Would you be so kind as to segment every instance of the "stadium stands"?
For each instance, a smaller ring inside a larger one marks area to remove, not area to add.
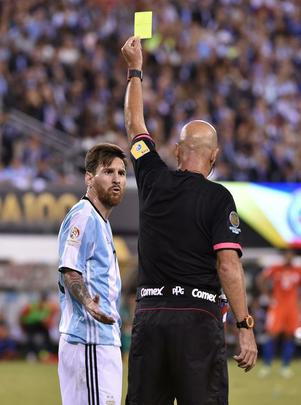
[[[120,48],[126,38],[131,34],[134,11],[152,9],[154,13],[154,34],[151,40],[144,42],[145,54],[145,76],[144,85],[147,125],[160,147],[160,153],[174,166],[172,150],[182,124],[193,118],[209,120],[217,126],[224,155],[215,169],[215,178],[220,180],[259,181],[301,181],[300,102],[301,80],[300,67],[301,11],[297,0],[278,1],[274,0],[212,0],[200,1],[158,0],[155,7],[152,1],[84,0],[23,0],[0,3],[0,106],[1,135],[0,182],[11,183],[21,188],[33,184],[39,188],[50,182],[63,184],[75,182],[77,170],[82,166],[82,158],[75,159],[95,142],[106,140],[127,148],[122,111],[126,78],[125,67],[120,55]],[[54,131],[62,139],[69,139],[68,155],[58,149]],[[32,124],[18,126],[15,116],[24,112],[23,122]],[[67,164],[66,159],[71,156],[74,164]]]

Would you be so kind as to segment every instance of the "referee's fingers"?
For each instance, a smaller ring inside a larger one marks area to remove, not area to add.
[[[246,372],[250,371],[254,366],[255,368],[257,358],[257,354],[253,353],[251,353],[251,355],[247,366],[246,366],[244,371]]]
[[[243,351],[238,355],[233,356],[233,358],[237,361],[238,365],[238,367],[245,369],[245,371],[249,371],[250,370],[255,366],[257,357],[257,351],[253,350],[247,350]]]
[[[240,329],[239,334],[239,341],[241,352],[233,357],[237,362],[239,367],[244,369],[245,371],[249,371],[255,366],[257,357],[257,347],[254,335],[253,330],[247,329]]]
[[[233,357],[235,361],[239,364],[245,359],[246,354],[246,350],[242,349],[240,353],[238,354],[240,355],[234,355]]]

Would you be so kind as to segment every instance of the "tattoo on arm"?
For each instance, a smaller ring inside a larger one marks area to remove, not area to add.
[[[81,304],[86,305],[87,301],[92,299],[86,286],[84,283],[82,276],[77,272],[75,271],[67,271],[65,272],[64,273],[64,278],[65,284],[68,289],[73,296],[73,297],[77,299]]]

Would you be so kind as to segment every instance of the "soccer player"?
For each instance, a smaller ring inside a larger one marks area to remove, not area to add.
[[[84,197],[72,208],[63,221],[59,233],[59,281],[61,312],[59,354],[59,378],[63,405],[81,405],[112,404],[121,405],[122,365],[120,347],[120,324],[119,307],[121,284],[119,269],[110,226],[108,219],[113,207],[119,204],[123,196],[126,183],[126,160],[124,152],[117,146],[110,144],[98,144],[88,151],[85,161],[85,180],[87,191]]]
[[[295,255],[293,251],[289,249],[284,253],[283,263],[266,268],[258,277],[257,282],[262,293],[269,293],[269,282],[272,286],[269,308],[267,312],[266,329],[268,335],[268,339],[263,346],[263,355],[264,367],[258,371],[261,378],[269,375],[271,371],[271,367],[274,356],[276,339],[281,336],[282,338],[282,367],[280,371],[282,376],[288,378],[293,375],[290,365],[294,351],[294,333],[298,326],[299,311],[298,298],[298,290],[301,284],[301,268],[294,265],[293,260]]]
[[[140,223],[138,249],[139,260],[138,301],[133,325],[132,340],[129,358],[129,373],[126,405],[172,405],[176,397],[178,405],[228,405],[228,387],[226,354],[222,316],[218,303],[218,296],[222,286],[237,319],[240,351],[234,358],[242,369],[248,371],[256,364],[257,350],[253,330],[253,319],[248,313],[243,270],[239,258],[241,254],[239,220],[232,196],[223,186],[206,179],[214,164],[218,153],[216,130],[209,123],[202,121],[192,121],[183,127],[176,150],[178,170],[169,170],[156,151],[155,144],[145,125],[143,111],[142,84],[142,52],[139,38],[131,37],[121,49],[128,66],[128,83],[125,101],[125,120],[127,132],[131,143],[131,157],[134,167],[138,188],[140,211]]]

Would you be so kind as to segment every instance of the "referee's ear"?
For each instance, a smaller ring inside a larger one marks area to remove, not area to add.
[[[179,143],[176,143],[175,146],[174,150],[174,154],[176,158],[178,165],[179,163],[180,158]]]
[[[210,164],[212,167],[215,163],[219,152],[219,148],[215,148],[217,149],[213,150],[211,156],[210,160]]]

